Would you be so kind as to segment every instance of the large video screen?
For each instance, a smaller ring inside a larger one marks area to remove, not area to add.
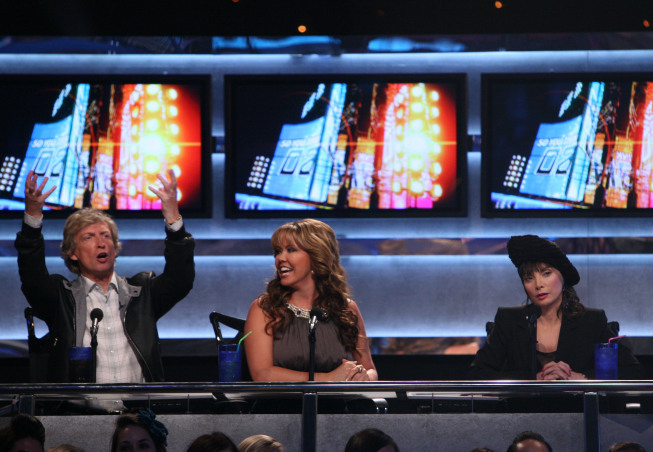
[[[482,82],[483,105],[482,134],[483,215],[488,216],[533,215],[590,215],[649,215],[653,213],[653,75],[649,74],[484,74]]]
[[[106,210],[119,217],[160,216],[160,201],[147,187],[160,185],[156,175],[172,169],[177,176],[180,211],[187,216],[208,216],[211,208],[210,189],[210,76],[160,76],[138,75],[100,76],[58,76],[40,75],[0,76],[0,217],[10,215],[13,210],[17,217],[24,209],[25,176],[33,169],[39,176],[48,177],[47,189],[56,185],[55,191],[46,199],[46,209],[66,215],[76,208],[89,207]]]
[[[465,76],[460,74],[367,75],[228,75],[225,80],[226,98],[226,212],[228,217],[287,217],[303,215],[318,216],[458,216],[466,214],[466,115]]]

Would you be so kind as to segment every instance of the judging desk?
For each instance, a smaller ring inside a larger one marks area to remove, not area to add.
[[[46,427],[47,447],[66,442],[73,443],[88,450],[107,450],[116,414],[87,407],[99,399],[120,399],[127,408],[152,408],[169,429],[169,451],[184,451],[193,439],[202,434],[221,430],[237,442],[252,434],[263,433],[273,436],[284,444],[287,451],[342,451],[350,435],[362,429],[372,427],[381,429],[396,440],[401,450],[466,451],[482,446],[504,451],[514,435],[525,430],[534,430],[544,435],[555,450],[600,452],[608,449],[613,442],[635,441],[653,445],[653,381],[586,381],[580,382],[488,381],[380,381],[353,383],[210,383],[100,384],[0,384],[0,396],[6,408],[37,415]],[[7,424],[9,417],[0,418],[0,425]],[[104,445],[98,448],[98,438],[104,439]]]

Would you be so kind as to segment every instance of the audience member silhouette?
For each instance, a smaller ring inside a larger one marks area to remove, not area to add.
[[[212,432],[212,433],[199,436],[193,441],[187,450],[187,452],[239,452],[234,442],[225,434],[221,432]]]
[[[358,432],[351,436],[346,445],[345,452],[399,452],[399,448],[392,438],[381,430],[374,428],[369,428]]]
[[[13,417],[7,426],[0,429],[0,451],[5,452],[43,452],[45,441],[45,429],[42,423],[36,417],[22,413]]]
[[[142,410],[137,413],[129,413],[121,415],[117,420],[115,429],[112,437],[111,452],[143,450],[152,450],[156,452],[167,452],[167,437],[168,431],[164,424],[159,421],[155,420],[156,414],[148,409]]]
[[[634,442],[622,442],[614,444],[610,447],[609,452],[646,452],[646,450],[640,443]]]
[[[510,446],[508,447],[507,452],[553,452],[552,448],[542,435],[533,431],[525,431],[518,434],[513,440]]]
[[[79,447],[69,444],[60,444],[62,445],[55,446],[47,449],[47,452],[85,452],[85,450]]]

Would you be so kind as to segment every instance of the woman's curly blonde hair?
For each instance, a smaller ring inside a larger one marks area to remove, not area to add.
[[[332,228],[327,224],[315,219],[304,219],[299,221],[287,223],[278,228],[272,235],[271,242],[275,255],[284,243],[293,242],[310,256],[312,274],[318,295],[314,305],[323,309],[330,321],[334,322],[338,327],[340,339],[347,350],[354,352],[358,338],[358,317],[349,307],[349,290],[346,280],[346,272],[340,263],[340,256],[337,239]],[[266,292],[259,299],[259,305],[270,319],[265,329],[273,336],[285,330],[289,324],[293,314],[285,307],[294,291],[292,287],[282,286],[278,273],[275,278],[268,283]]]

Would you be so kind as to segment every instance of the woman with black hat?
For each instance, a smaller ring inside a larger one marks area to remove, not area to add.
[[[573,286],[580,281],[579,273],[557,244],[534,235],[512,236],[507,245],[509,257],[516,267],[528,298],[525,306],[499,308],[494,321],[494,326],[484,345],[478,352],[471,366],[470,377],[474,379],[526,379],[549,380],[581,380],[594,378],[594,344],[606,342],[615,335],[608,326],[604,310],[587,308],[581,304]],[[641,378],[639,364],[628,348],[619,344],[619,361],[620,379]]]

